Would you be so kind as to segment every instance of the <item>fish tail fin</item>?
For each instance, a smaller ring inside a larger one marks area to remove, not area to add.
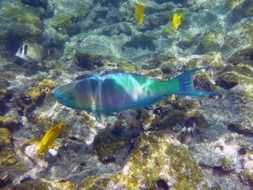
[[[199,67],[201,68],[192,69],[185,72],[179,75],[172,79],[172,81],[177,83],[177,89],[175,94],[181,95],[196,96],[201,96],[216,95],[221,94],[224,92],[222,91],[205,91],[196,89],[193,84],[193,76],[197,71],[202,69],[206,69],[206,67]]]

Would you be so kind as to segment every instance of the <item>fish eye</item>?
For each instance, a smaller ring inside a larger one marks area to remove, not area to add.
[[[24,54],[26,55],[27,54],[28,46],[26,43],[24,46]]]

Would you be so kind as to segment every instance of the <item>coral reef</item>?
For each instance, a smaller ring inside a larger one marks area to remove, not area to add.
[[[134,15],[135,2],[119,0],[81,0],[73,2],[73,0],[0,0],[0,161],[0,189],[69,189],[112,189],[116,190],[159,189],[252,189],[253,181],[253,154],[252,150],[253,128],[253,9],[252,0],[200,0],[182,1],[176,0],[168,1],[162,0],[140,1],[144,6],[145,17],[142,25],[137,24]],[[189,69],[203,67],[193,78],[194,87],[206,91],[221,90],[219,96],[193,97],[172,95],[149,107],[138,110],[127,110],[108,117],[101,123],[90,113],[66,107],[56,102],[51,93],[54,88],[94,74],[112,72],[125,72],[141,74],[160,80],[167,80]],[[60,121],[64,122],[64,127],[52,146],[44,154],[36,155],[37,143],[50,128]],[[34,62],[18,59],[15,55],[19,48],[29,51],[23,44],[38,44],[33,47],[32,53],[39,51],[40,46],[43,50],[43,56]],[[174,13],[180,13],[184,16],[177,27],[173,21]]]
[[[162,133],[152,133],[148,134],[144,134],[140,137],[138,145],[139,147],[133,152],[131,157],[125,164],[121,172],[115,175],[105,178],[101,178],[97,177],[89,178],[82,183],[82,187],[89,188],[94,188],[98,186],[102,188],[108,187],[112,183],[114,187],[119,186],[124,187],[129,190],[139,188],[143,188],[154,189],[157,180],[162,179],[168,182],[169,186],[173,187],[173,189],[196,189],[202,178],[202,174],[195,161],[189,152],[184,148],[177,145],[178,142],[166,135],[162,135]],[[143,176],[142,178],[138,178],[138,176]]]
[[[1,25],[2,26],[0,32],[1,30],[0,41],[1,53],[4,54],[2,53],[9,55],[14,52],[23,40],[27,39],[31,40],[32,39],[37,39],[41,38],[42,32],[42,26],[43,24],[40,19],[38,13],[27,7],[23,6],[19,4],[15,5],[6,5],[4,6],[0,9]]]

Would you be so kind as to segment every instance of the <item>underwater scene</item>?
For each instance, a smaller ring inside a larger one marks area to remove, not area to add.
[[[11,190],[244,190],[253,190],[253,0],[0,0],[0,189]]]

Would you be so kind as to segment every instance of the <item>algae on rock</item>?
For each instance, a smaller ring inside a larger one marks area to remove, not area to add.
[[[133,152],[129,160],[125,164],[122,171],[110,176],[104,177],[97,176],[92,178],[88,178],[82,182],[82,187],[88,188],[95,187],[98,183],[100,188],[105,188],[112,184],[123,187],[129,190],[134,190],[140,188],[151,189],[155,189],[155,185],[157,180],[161,179],[165,180],[173,189],[196,189],[202,178],[202,173],[192,155],[174,139],[164,133],[155,132],[151,133],[145,133],[140,137],[138,147]],[[102,179],[103,183],[100,183]]]
[[[1,24],[0,33],[0,49],[4,54],[9,55],[11,51],[12,52],[16,51],[16,50],[20,44],[19,43],[24,40],[29,39],[29,40],[36,39],[34,40],[41,38],[42,32],[42,22],[39,17],[39,16],[35,14],[33,10],[28,8],[24,6],[18,5],[15,6],[11,5],[4,5],[0,10],[0,15],[1,19],[0,24]]]

